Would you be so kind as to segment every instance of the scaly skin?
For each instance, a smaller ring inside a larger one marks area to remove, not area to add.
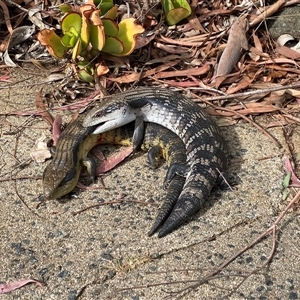
[[[90,133],[97,127],[91,127],[87,128],[82,126],[82,122],[85,116],[81,114],[77,119],[65,128],[58,141],[54,158],[51,161],[45,168],[43,176],[43,181],[44,195],[45,199],[57,199],[71,192],[75,187],[79,179],[80,173],[83,167],[83,163],[86,159],[88,153],[96,144],[114,144],[128,146],[132,144],[131,138],[133,135],[133,126],[124,126],[104,133],[93,135]],[[162,157],[165,159],[169,167],[173,165],[185,165],[186,161],[185,147],[180,139],[174,134],[163,127],[156,124],[147,123],[145,127],[145,132],[141,146],[142,150],[149,150],[148,157],[150,164],[153,168],[157,168],[157,158]],[[186,178],[176,175],[170,182],[167,189],[167,194],[162,206],[152,227],[148,234],[149,236],[153,234],[169,215],[180,194]],[[171,179],[166,177],[166,182]]]
[[[43,177],[43,182],[44,196],[46,200],[55,199],[62,197],[72,191],[75,187],[79,179],[80,174],[86,160],[88,153],[95,145],[109,143],[118,144],[126,146],[131,146],[131,141],[128,134],[127,139],[120,135],[120,130],[111,131],[104,134],[92,135],[93,128],[86,128],[81,125],[85,115],[81,115],[68,126],[64,130],[59,138],[54,157],[44,170]]]
[[[166,89],[158,88],[149,88],[143,87],[138,89],[107,97],[99,104],[89,112],[84,121],[83,125],[87,127],[98,125],[95,134],[116,128],[137,119],[139,125],[141,120],[156,123],[167,128],[176,134],[183,142],[186,148],[188,170],[185,184],[181,193],[170,215],[163,225],[159,233],[159,237],[165,236],[198,212],[208,197],[221,172],[226,168],[227,161],[226,154],[226,146],[222,136],[217,125],[196,103],[180,94]]]

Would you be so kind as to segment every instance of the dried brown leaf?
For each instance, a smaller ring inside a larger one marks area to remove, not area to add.
[[[277,121],[273,121],[269,123],[265,126],[266,129],[276,127],[281,127],[292,123],[296,123],[294,122],[293,122],[284,117],[283,115],[279,114],[274,114],[273,113],[272,118],[277,119]]]
[[[269,59],[271,57],[266,53],[264,53],[254,47],[250,47],[249,52],[250,53],[248,53],[252,60],[256,61],[255,62],[259,61],[261,57]]]
[[[191,81],[184,81],[180,82],[173,80],[167,80],[163,82],[169,85],[169,86],[178,87],[186,88],[191,87],[199,86],[199,82]]]
[[[142,79],[146,77],[151,76],[155,74],[168,69],[176,65],[181,61],[178,60],[176,60],[172,62],[169,62],[165,64],[149,70],[139,73],[135,72],[128,75],[121,76],[116,78],[109,78],[107,79],[114,82],[123,83],[127,83],[134,82],[140,79]]]
[[[10,20],[10,18],[9,11],[5,2],[1,0],[0,1],[0,6],[2,7],[3,13],[3,18],[5,21],[7,29],[10,34],[12,34],[13,30]],[[6,37],[8,38],[6,38],[1,41],[0,48],[0,52],[5,52],[8,47],[9,41],[9,36]]]
[[[144,47],[150,43],[155,37],[157,35],[153,34],[149,36],[148,36],[141,34],[142,35],[137,35],[136,40],[135,50],[136,49],[138,49]]]
[[[47,159],[51,157],[51,154],[48,147],[47,148],[47,143],[45,142],[46,136],[44,135],[42,136],[36,140],[35,146],[30,153],[31,158],[36,162],[38,163],[42,163],[43,162]]]
[[[293,73],[300,74],[300,70],[294,68],[290,68],[282,67],[278,65],[272,65],[270,66],[271,65],[267,66],[267,68],[272,69],[283,71],[287,71],[285,72],[290,73],[292,74]]]
[[[274,79],[282,78],[282,77],[286,76],[287,72],[285,71],[279,70],[281,71],[274,70],[276,71],[271,71],[268,75],[265,80],[267,82],[274,82]]]
[[[191,76],[197,76],[202,75],[206,73],[210,70],[210,68],[209,64],[205,64],[205,65],[199,68],[195,68],[189,69],[172,71],[168,72],[161,72],[157,73],[154,77],[156,79],[167,78],[172,77]]]
[[[252,36],[255,48],[261,52],[263,52],[263,48],[261,43],[257,35],[256,34],[256,30],[253,30],[252,32]]]
[[[56,146],[58,139],[61,134],[62,117],[59,115],[57,115],[54,120],[52,128],[52,133],[53,145]]]
[[[163,50],[168,53],[177,54],[183,53],[182,54],[186,53],[190,51],[190,49],[186,47],[177,46],[173,45],[168,45],[161,43],[158,42],[154,44],[155,47],[159,49]]]
[[[159,43],[159,41],[175,45],[177,45],[189,47],[201,47],[206,40],[212,36],[209,34],[203,34],[200,36],[189,38],[177,39],[173,39],[162,36],[156,39]]]
[[[35,101],[35,102],[37,109],[44,120],[45,120],[51,127],[53,123],[53,119],[51,115],[48,111],[43,100],[42,90],[41,90],[36,94]]]
[[[294,61],[290,59],[286,58],[272,58],[274,59],[270,59],[265,61],[255,63],[251,62],[251,64],[263,65],[268,64],[266,65],[271,64],[272,64],[272,65],[276,63],[277,64],[292,64],[298,67],[299,68],[300,68],[299,64],[298,64]]]
[[[239,114],[244,115],[248,115],[266,113],[275,112],[279,110],[280,110],[280,108],[272,105],[269,105],[263,102],[258,102],[260,103],[248,103],[243,105],[239,105],[231,106],[230,109],[232,111],[237,111]],[[237,115],[233,112],[225,111],[216,111],[210,108],[206,109],[208,110],[209,114],[219,116],[225,116],[230,117],[235,116]]]
[[[131,146],[129,146],[115,155],[102,162],[101,163],[97,168],[96,173],[98,175],[100,175],[112,169],[130,155],[133,151],[133,147]]]
[[[250,78],[246,76],[243,76],[242,80],[241,80],[237,83],[238,84],[232,87],[229,87],[227,91],[227,94],[233,94],[237,92],[250,86],[250,85],[254,79],[254,77],[251,81]]]
[[[0,284],[0,294],[4,294],[15,290],[20,288],[29,283],[34,283],[41,287],[43,287],[41,283],[35,280],[31,279],[23,279],[25,280],[15,281],[10,283],[4,284]]]
[[[286,57],[294,60],[299,59],[300,59],[300,53],[299,53],[296,51],[285,46],[279,46],[281,47],[277,47],[275,50],[277,53]]]
[[[197,14],[201,16],[198,18],[200,23],[209,19],[213,16],[230,15],[232,12],[232,10],[222,9],[217,9],[210,11],[202,11],[204,10],[200,6],[196,11]]]
[[[238,61],[240,57],[241,53],[241,49],[248,50],[248,42],[246,37],[246,33],[249,27],[248,22],[245,15],[238,18],[233,24],[230,30],[227,44],[221,56],[220,60],[218,64],[216,75],[217,77],[226,75],[230,73]]]

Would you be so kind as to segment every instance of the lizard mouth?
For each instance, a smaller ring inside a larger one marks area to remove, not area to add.
[[[105,122],[100,122],[102,123],[98,123],[94,129],[93,134],[97,134],[105,132],[103,131],[102,130],[102,129],[105,124]]]

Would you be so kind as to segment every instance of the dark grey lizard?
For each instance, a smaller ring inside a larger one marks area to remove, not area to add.
[[[98,125],[94,133],[100,133],[121,126],[136,119],[136,128],[134,138],[137,140],[142,138],[140,132],[143,132],[143,121],[157,123],[167,128],[180,137],[186,148],[187,161],[188,167],[186,173],[181,167],[177,168],[169,169],[169,178],[172,178],[172,174],[176,172],[186,176],[186,181],[182,191],[170,215],[163,225],[159,233],[160,237],[164,236],[180,225],[186,220],[197,213],[203,205],[209,195],[219,176],[220,172],[226,168],[227,161],[226,154],[226,146],[222,136],[217,125],[196,103],[179,93],[160,88],[148,88],[144,87],[134,90],[125,92],[107,97],[99,104],[89,112],[83,123],[86,127]]]
[[[148,150],[148,159],[151,167],[157,168],[157,158],[164,157],[169,167],[180,165],[185,165],[186,161],[185,147],[181,140],[173,133],[159,125],[151,123],[147,123],[143,135],[143,140],[137,142],[132,140],[133,130],[133,126],[129,125],[96,135],[91,135],[91,132],[97,127],[91,127],[87,128],[82,126],[82,122],[85,116],[82,114],[65,129],[59,139],[54,157],[44,170],[43,181],[44,195],[46,199],[56,199],[65,195],[74,189],[78,181],[83,165],[90,165],[91,162],[87,163],[87,154],[96,144],[115,144],[129,146],[133,142],[134,149],[140,146],[143,150]],[[180,194],[186,178],[179,176],[174,176],[167,188],[167,193],[156,219],[149,233],[151,236],[156,230],[163,223],[170,213]],[[165,181],[171,181],[167,174]],[[90,174],[93,179],[96,174]],[[95,170],[95,166],[91,169]]]

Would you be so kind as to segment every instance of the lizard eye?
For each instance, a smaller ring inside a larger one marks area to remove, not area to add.
[[[73,179],[74,179],[75,176],[76,178],[76,170],[75,168],[71,168],[67,173],[63,180],[60,182],[59,186],[62,186],[66,184]]]
[[[123,115],[127,114],[126,113],[126,109],[123,109],[122,114]]]

